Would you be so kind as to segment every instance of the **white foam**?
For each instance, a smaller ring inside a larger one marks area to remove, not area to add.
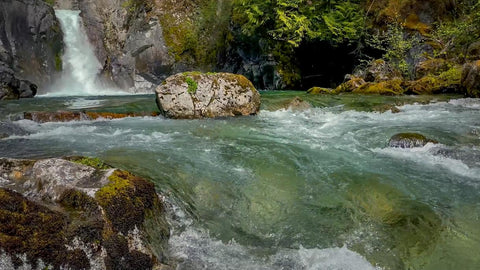
[[[357,253],[350,250],[346,247],[320,249],[316,248],[312,249],[307,249],[302,247],[299,249],[282,249],[273,255],[265,257],[261,257],[253,255],[255,251],[248,247],[241,246],[233,240],[226,243],[210,238],[207,233],[189,228],[179,235],[173,235],[169,241],[171,254],[173,258],[179,261],[178,269],[218,269],[244,269],[267,270],[273,269],[306,270],[362,270],[379,269],[371,265],[367,260]]]
[[[480,180],[480,168],[470,167],[460,160],[451,158],[438,154],[436,150],[446,146],[429,143],[423,147],[412,148],[408,149],[396,148],[380,148],[372,149],[373,152],[404,160],[409,160],[432,167],[439,166],[455,174],[477,180]],[[480,184],[480,182],[474,182],[475,185]]]

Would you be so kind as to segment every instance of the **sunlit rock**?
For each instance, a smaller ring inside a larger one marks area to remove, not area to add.
[[[249,115],[257,114],[260,108],[260,95],[249,80],[240,75],[225,73],[206,73],[190,72],[175,75],[167,78],[165,82],[157,87],[156,91],[157,95],[157,103],[159,108],[163,115],[170,118],[204,118]]]

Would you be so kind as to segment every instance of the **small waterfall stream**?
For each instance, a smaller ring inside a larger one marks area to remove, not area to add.
[[[63,73],[60,79],[52,86],[52,90],[46,96],[86,96],[109,95],[122,95],[126,93],[119,90],[106,87],[99,81],[98,76],[101,70],[102,66],[96,57],[92,46],[89,42],[88,38],[83,27],[80,15],[80,11],[76,10],[56,10],[55,13],[60,22],[62,30],[64,34],[65,52],[62,59],[63,63]]]

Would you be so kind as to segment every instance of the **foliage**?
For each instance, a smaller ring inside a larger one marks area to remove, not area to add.
[[[191,94],[195,94],[198,88],[198,85],[196,81],[190,77],[185,77],[185,82],[187,83],[188,87],[188,88],[187,92]]]
[[[390,24],[387,30],[381,33],[377,33],[369,36],[366,40],[367,45],[383,52],[382,58],[389,63],[402,72],[405,77],[409,77],[413,76],[413,72],[410,68],[407,62],[406,57],[411,49],[421,41],[415,36],[404,33],[404,30],[400,24]]]
[[[234,13],[233,18],[236,23],[241,25],[242,31],[246,36],[258,35],[265,36],[270,39],[286,42],[297,48],[303,40],[326,40],[335,43],[346,43],[354,41],[358,39],[362,33],[364,24],[363,19],[362,9],[357,1],[329,1],[323,0],[319,1],[301,0],[234,0]]]
[[[453,56],[463,58],[468,45],[478,40],[478,36],[480,36],[480,0],[475,0],[470,4],[466,3],[463,7],[458,18],[453,20],[439,23],[436,28],[431,37],[432,41],[437,45],[436,52],[435,51],[437,57]]]
[[[46,3],[53,6],[55,4],[55,0],[44,0]]]
[[[110,166],[106,164],[101,160],[97,158],[81,157],[77,158],[72,158],[72,161],[76,163],[82,164],[88,166],[98,169],[103,170],[111,168]]]

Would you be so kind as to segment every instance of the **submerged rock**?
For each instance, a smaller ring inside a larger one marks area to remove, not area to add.
[[[205,73],[190,72],[175,75],[168,78],[162,85],[158,86],[156,90],[157,96],[157,105],[164,116],[171,118],[177,118],[181,119],[192,118],[218,117],[248,115],[252,115],[257,114],[260,108],[260,95],[249,80],[241,75],[226,73]]]
[[[305,101],[299,97],[295,97],[294,99],[288,102],[288,104],[286,104],[284,108],[287,109],[294,111],[304,110],[312,108],[312,106],[309,102]]]
[[[169,229],[165,219],[164,206],[156,192],[153,184],[128,172],[110,167],[98,159],[75,157],[66,159],[24,160],[0,159],[0,264],[10,269],[21,267],[67,269],[158,269],[163,266],[165,250],[169,234]]]
[[[371,253],[366,255],[373,264],[386,259],[391,263],[391,261],[401,258],[402,269],[420,269],[426,254],[430,253],[434,250],[439,239],[444,229],[444,225],[439,215],[432,210],[428,205],[410,198],[400,190],[388,184],[372,179],[357,183],[351,185],[349,195],[353,205],[360,215],[364,215],[373,221],[381,233],[376,237],[384,237],[379,239],[386,250],[371,251]]]
[[[428,143],[433,143],[435,144],[439,142],[425,137],[426,136],[416,133],[400,133],[391,137],[389,141],[389,145],[390,147],[399,148],[409,148],[422,147],[426,145]]]

